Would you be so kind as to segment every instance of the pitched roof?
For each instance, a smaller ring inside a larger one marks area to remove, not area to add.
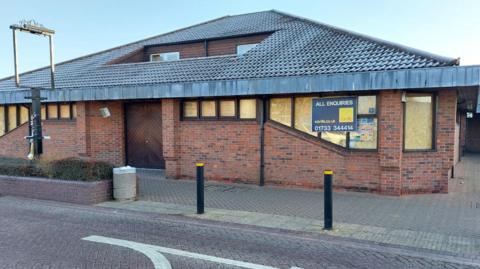
[[[223,17],[129,44],[79,58],[58,64],[56,68],[56,88],[110,87],[117,85],[139,85],[165,83],[259,78],[374,71],[436,67],[458,65],[458,60],[439,56],[378,39],[336,28],[331,26],[273,10],[254,13]],[[170,43],[201,40],[213,38],[260,33],[273,32],[268,38],[242,56],[226,56],[185,59],[169,62],[152,62],[106,65],[111,61],[133,52],[147,45],[158,45]],[[45,87],[49,87],[49,68],[44,68],[21,74],[22,85]],[[10,77],[0,81],[0,90],[15,90],[14,79]]]

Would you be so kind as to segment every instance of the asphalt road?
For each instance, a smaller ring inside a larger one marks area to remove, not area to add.
[[[475,262],[462,258],[449,256],[444,253],[423,252],[416,249],[398,247],[317,235],[297,233],[246,226],[190,219],[178,216],[164,215],[155,215],[110,209],[8,197],[0,197],[0,268],[149,268],[172,269],[189,268],[199,269],[206,268],[247,268],[256,269],[385,268],[475,268]]]

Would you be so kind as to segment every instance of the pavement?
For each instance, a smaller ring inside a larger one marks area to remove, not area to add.
[[[388,244],[375,244],[367,241],[347,239],[312,233],[290,231],[285,229],[276,229],[191,218],[172,214],[154,214],[121,209],[77,205],[12,197],[0,197],[0,268],[46,268],[50,269],[65,268],[140,268],[173,269],[189,268],[202,269],[300,269],[347,268],[480,268],[480,261],[473,260],[438,252],[409,247],[400,247]]]
[[[316,190],[288,189],[272,187],[260,187],[249,185],[207,182],[205,193],[206,215],[195,215],[195,185],[193,181],[181,180],[166,180],[158,171],[150,170],[140,171],[140,200],[133,202],[107,202],[99,206],[161,214],[181,215],[192,218],[260,226],[260,227],[288,229],[294,231],[333,235],[337,237],[365,240],[375,242],[435,251],[475,260],[480,259],[480,155],[466,155],[456,168],[456,178],[449,180],[449,194],[432,194],[392,197],[366,193],[338,192],[334,193],[334,230],[330,232],[322,230],[323,224],[323,192]]]

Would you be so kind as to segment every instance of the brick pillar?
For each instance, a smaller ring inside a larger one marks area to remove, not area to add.
[[[78,155],[82,157],[87,157],[89,154],[89,138],[88,140],[89,130],[88,132],[89,127],[87,114],[88,108],[88,103],[84,102],[77,102],[76,105],[77,114],[76,117],[77,139],[77,147]]]
[[[436,129],[436,150],[440,157],[442,165],[441,169],[441,178],[435,178],[433,184],[434,191],[443,192],[448,192],[448,180],[452,166],[454,165],[455,130],[456,124],[457,102],[457,93],[455,90],[448,89],[444,90],[440,90],[438,97],[436,121],[437,124]]]
[[[381,91],[379,95],[379,143],[380,173],[380,191],[385,194],[397,195],[401,195],[401,183],[402,179],[401,172],[401,162],[403,150],[402,139],[403,141],[403,104],[401,101],[402,91]]]
[[[180,108],[179,101],[174,99],[162,99],[162,126],[163,154],[165,161],[166,176],[169,178],[178,178],[180,175],[180,168],[178,162],[178,149],[179,137],[178,130],[179,126]]]

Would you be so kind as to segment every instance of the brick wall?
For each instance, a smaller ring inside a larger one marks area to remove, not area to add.
[[[112,180],[107,180],[95,182],[83,182],[56,180],[39,178],[4,176],[0,176],[0,195],[7,195],[20,196],[29,198],[49,200],[82,204],[94,204],[106,201],[112,199]]]
[[[109,64],[144,62],[150,61],[150,56],[151,54],[167,52],[179,52],[181,60],[182,59],[201,57],[205,57],[205,44],[204,40],[199,42],[194,42],[182,44],[161,45],[155,46],[149,46],[133,52],[118,59],[113,60]],[[208,56],[215,56],[236,54],[236,49],[237,45],[256,43],[260,43],[271,34],[257,34],[259,35],[254,35],[220,39],[207,41],[207,50]]]
[[[178,169],[178,177],[184,177],[191,178],[195,176],[195,162],[206,162],[205,172],[205,176],[210,179],[223,181],[236,182],[243,182],[258,183],[259,179],[259,167],[260,153],[259,143],[260,139],[259,126],[256,121],[183,121],[179,123],[178,134]]]
[[[452,90],[439,90],[438,95],[436,126],[436,150],[424,152],[403,152],[403,106],[400,91],[381,91],[378,96],[378,104],[379,144],[378,151],[349,151],[272,122],[268,122],[265,127],[265,182],[269,185],[299,186],[316,188],[322,186],[322,172],[326,169],[333,169],[335,173],[335,187],[363,191],[381,192],[385,194],[398,195],[410,193],[439,192],[448,192],[448,176],[453,165],[455,137],[456,92]],[[193,178],[195,174],[195,162],[206,162],[205,174],[208,179],[235,182],[248,182],[258,184],[259,180],[260,140],[260,127],[258,121],[180,121],[180,100],[164,99],[162,103],[162,117],[163,151],[166,164],[166,175],[173,178]],[[45,157],[87,156],[111,162],[117,165],[124,165],[125,159],[124,115],[122,102],[112,101],[110,102],[77,102],[77,119],[73,121],[44,121],[44,133],[52,136],[51,140],[45,142]],[[23,138],[27,132],[27,125],[23,126],[0,138],[0,155],[6,155],[24,157],[27,151],[27,143]],[[99,111],[100,107],[109,107],[112,117],[102,118]]]
[[[335,173],[334,187],[362,191],[380,192],[384,194],[395,195],[414,193],[447,192],[449,172],[453,164],[454,150],[456,103],[456,92],[451,90],[440,90],[438,96],[436,150],[424,152],[403,152],[403,107],[401,91],[383,91],[378,95],[379,109],[379,144],[378,151],[350,151],[311,137],[292,129],[273,122],[267,122],[265,129],[265,181],[267,185],[298,186],[312,188],[322,187],[323,183],[322,177],[324,169],[333,169]],[[179,116],[178,101],[164,100],[164,132],[167,131],[168,138],[164,136],[164,145],[171,144],[178,146],[165,148],[164,155],[172,158],[171,166],[175,171],[170,171],[167,163],[167,175],[174,177],[184,177],[193,178],[195,174],[195,162],[206,162],[206,178],[216,180],[249,182],[259,184],[259,124],[255,122],[229,121],[181,121],[176,117],[168,117],[169,112]]]
[[[49,120],[43,121],[43,134],[52,138],[48,140],[44,140],[44,154],[41,158],[52,159],[59,159],[69,157],[90,157],[101,160],[110,162],[116,165],[123,165],[125,161],[123,103],[118,102],[77,102],[77,118],[74,120]],[[24,138],[28,133],[28,125],[24,124],[4,136],[0,137],[0,155],[25,158],[28,153],[28,141]],[[108,118],[102,118],[99,111],[100,107],[109,107],[112,116]]]
[[[44,140],[44,158],[52,159],[56,159],[68,157],[77,156],[76,124],[74,120],[68,120],[48,121],[49,120],[43,122],[43,134],[52,138],[49,140]],[[1,137],[0,138],[0,155],[24,158],[27,156],[29,148],[29,143],[24,137],[28,135],[28,124],[24,124],[16,129]]]

